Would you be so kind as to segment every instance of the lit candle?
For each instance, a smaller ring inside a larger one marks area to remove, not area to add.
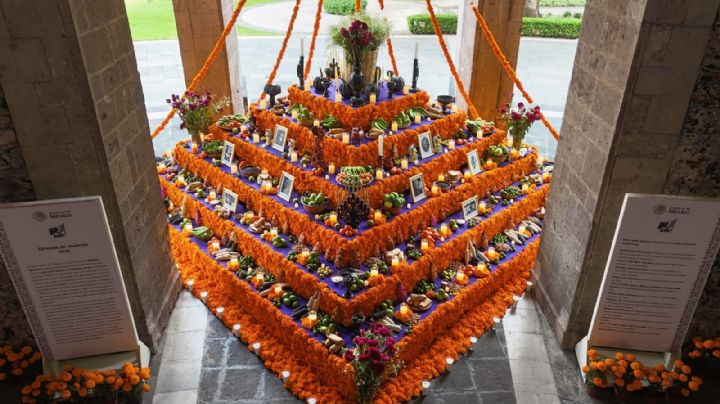
[[[233,327],[233,334],[235,337],[239,337],[240,328],[241,328],[240,324],[234,324]]]
[[[484,262],[479,262],[476,267],[479,272],[484,273],[486,270],[486,266]]]
[[[267,105],[266,101],[264,99],[260,101],[260,109],[266,109]]]
[[[472,178],[472,174],[469,169],[464,171],[464,176],[465,180],[470,180]]]
[[[429,248],[429,244],[427,240],[422,240],[421,242],[420,251],[422,252],[426,252]]]
[[[201,300],[203,303],[207,303],[208,292],[206,291],[202,291],[200,295]]]
[[[421,122],[421,117],[418,113],[417,115],[415,115],[414,119],[414,123],[416,124],[420,124]]]
[[[409,93],[409,86],[405,85],[403,89],[403,93],[404,95],[408,95]]]
[[[297,162],[298,158],[298,155],[296,151],[292,151],[290,154],[290,161],[293,162]]]
[[[457,113],[458,112],[458,108],[456,104],[452,104],[451,110],[453,113]]]
[[[394,268],[397,268],[400,264],[399,258],[397,257],[393,257],[391,262],[391,266]]]
[[[278,284],[274,286],[274,292],[276,295],[280,295],[281,294],[283,290],[282,286]]]
[[[336,92],[335,95],[335,102],[337,103],[341,103],[342,101],[341,94],[338,92]]]
[[[376,171],[376,178],[377,180],[381,180],[383,177],[383,172],[381,168],[378,168]]]
[[[291,113],[291,116],[293,120],[297,120],[298,116],[298,114],[297,110],[293,110]]]
[[[192,224],[188,223],[184,226],[183,231],[183,233],[187,236],[189,236],[192,232],[193,228]]]
[[[260,347],[261,349],[261,343],[259,342],[254,342],[252,345],[252,349],[257,355],[259,352]]]
[[[218,251],[220,248],[220,243],[217,241],[215,241],[211,243],[212,249],[214,251]]]
[[[334,163],[330,163],[328,167],[328,173],[331,174],[335,174],[335,165]]]
[[[398,125],[396,121],[393,121],[391,125],[391,130],[392,132],[396,132],[398,129]]]
[[[377,101],[377,97],[375,93],[370,93],[369,99],[369,103],[371,104],[375,104]]]
[[[183,187],[186,185],[185,178],[185,177],[181,175],[177,177],[176,183],[179,187]]]
[[[377,223],[378,222],[382,220],[382,214],[380,210],[376,210],[374,213],[374,219]]]
[[[191,293],[194,287],[194,279],[189,279],[186,283],[186,287]]]
[[[233,257],[233,258],[230,259],[229,265],[230,269],[235,269],[239,268],[239,263],[238,258]]]
[[[528,194],[529,192],[529,185],[526,183],[525,182],[522,186],[522,190],[521,188],[523,194]]]
[[[444,222],[441,226],[440,230],[440,234],[443,235],[447,234],[449,231],[448,225],[445,223]]]
[[[438,177],[438,181],[440,182],[444,182],[445,181],[445,177],[444,174],[440,174]]]
[[[274,228],[271,228],[270,233],[272,237],[274,237],[278,235],[278,229],[276,227],[272,227]]]
[[[348,133],[343,133],[342,138],[342,143],[345,144],[349,144],[350,138]]]
[[[537,165],[541,165],[540,166],[544,164],[545,158],[543,156],[539,156],[537,159]]]
[[[467,277],[464,272],[458,272],[456,276],[456,279],[461,283],[466,281],[467,279]]]
[[[402,303],[399,310],[401,315],[401,316],[406,317],[409,313],[409,308],[406,303]]]
[[[419,43],[417,42],[415,43],[414,54],[414,59],[418,59],[419,49]]]
[[[383,135],[379,135],[378,138],[378,156],[381,157],[383,156],[384,150],[384,137]]]
[[[450,139],[448,146],[449,149],[451,150],[455,149],[456,143],[455,145],[455,141],[454,139]]]
[[[315,127],[319,127],[320,125],[320,121],[316,119],[313,122],[313,126]]]
[[[482,200],[479,204],[479,209],[478,209],[481,213],[485,211],[486,207],[486,203],[483,201]]]
[[[337,214],[335,213],[331,213],[329,217],[329,221],[333,227],[337,222]]]
[[[431,188],[431,193],[434,195],[438,195],[439,191],[439,189],[437,185],[433,184]]]
[[[257,273],[255,277],[256,281],[260,284],[262,284],[264,281],[264,277],[263,273]]]
[[[221,320],[224,312],[224,307],[220,306],[221,307],[216,308],[216,318],[217,316]]]
[[[406,170],[408,167],[408,162],[407,158],[403,158],[402,160],[401,158],[401,169]]]
[[[247,125],[246,124],[242,124],[241,127],[241,132],[244,132],[248,130],[247,127]]]
[[[236,175],[238,172],[238,165],[233,163],[230,168],[231,172],[232,175]]]
[[[284,382],[287,381],[290,375],[290,372],[286,370],[285,370],[281,372],[281,377]]]
[[[213,201],[215,200],[217,196],[216,191],[213,190],[209,192],[208,197],[207,196],[208,201]]]
[[[378,276],[378,270],[376,269],[372,269],[370,272],[370,276],[371,278],[377,276]]]
[[[300,54],[304,59],[304,38],[300,38]]]
[[[254,133],[253,136],[253,143],[259,143],[260,141],[260,137],[259,133]]]
[[[511,147],[513,142],[511,137],[510,139],[510,137],[506,139],[506,145],[509,147]]]
[[[197,153],[198,151],[198,146],[194,141],[191,145],[191,152],[193,153]]]
[[[301,252],[301,256],[303,260],[307,260],[309,257],[309,250],[305,249]]]
[[[304,90],[309,92],[310,90],[310,86],[311,88],[309,80],[307,81],[305,81],[304,86]]]

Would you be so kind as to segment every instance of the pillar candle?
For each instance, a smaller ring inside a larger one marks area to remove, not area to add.
[[[449,146],[448,144],[449,149],[453,150],[454,148],[455,150],[455,141],[454,139],[450,139],[449,142]]]
[[[416,124],[420,124],[421,122],[421,117],[418,113],[418,115],[415,115],[414,122]]]
[[[190,235],[193,229],[193,228],[192,224],[189,223],[185,225],[183,229],[183,233],[188,236]]]
[[[408,168],[408,162],[407,158],[403,158],[401,161],[401,169],[403,169],[404,170]]]
[[[328,173],[331,174],[335,174],[335,165],[334,163],[330,163],[328,167]]]
[[[417,42],[415,43],[414,54],[414,59],[418,59],[419,49],[419,43]]]
[[[297,162],[298,158],[298,156],[297,152],[294,151],[290,153],[290,161],[293,162]]]
[[[434,195],[437,195],[439,192],[438,186],[436,185],[432,185],[431,189],[431,193]]]
[[[383,135],[379,135],[378,138],[378,156],[382,157],[383,155],[384,140],[384,136]]]
[[[291,113],[291,115],[292,119],[297,120],[298,116],[298,114],[297,110],[293,110]]]
[[[392,132],[396,132],[398,130],[398,126],[397,122],[393,121],[391,125],[391,130]]]
[[[409,86],[405,85],[403,89],[403,93],[404,95],[408,95],[409,93]]]
[[[469,169],[464,171],[464,176],[465,180],[470,180],[472,178],[472,174]]]
[[[230,168],[231,172],[232,175],[236,175],[238,172],[238,165],[233,163]]]
[[[335,102],[337,103],[341,103],[342,101],[341,94],[338,92],[336,92],[335,95]]]
[[[427,240],[422,240],[421,243],[420,251],[423,252],[427,251],[429,248],[429,244]]]
[[[254,133],[253,136],[253,143],[259,143],[260,141],[260,137],[258,133]]]
[[[198,151],[198,146],[197,144],[193,142],[191,145],[191,152],[193,153],[197,153]]]
[[[400,263],[399,259],[397,257],[393,257],[391,262],[392,264],[390,265],[394,268],[398,267]]]
[[[445,181],[445,177],[444,174],[440,174],[438,177],[438,181],[440,182],[444,182]]]
[[[313,122],[313,126],[315,127],[319,127],[320,125],[320,121],[316,119]]]
[[[382,213],[378,210],[377,209],[374,213],[374,220],[377,222],[382,220]]]
[[[377,180],[381,180],[383,177],[383,173],[382,169],[378,168],[376,171],[376,178]]]
[[[345,144],[349,144],[349,135],[348,133],[344,133],[342,136],[342,143]]]
[[[377,98],[375,93],[371,93],[369,97],[369,103],[371,104],[375,104],[377,102]]]
[[[207,197],[208,202],[209,201],[213,201],[215,200],[217,196],[216,191],[212,190],[213,191],[210,191]]]

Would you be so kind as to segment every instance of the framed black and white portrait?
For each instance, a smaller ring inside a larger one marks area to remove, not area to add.
[[[224,141],[223,147],[221,155],[221,163],[229,167],[232,165],[234,155],[234,151],[235,145],[228,141]]]
[[[286,201],[290,201],[294,184],[294,176],[291,175],[284,171],[283,170],[279,184],[278,192],[278,196]]]
[[[285,127],[280,125],[276,125],[273,138],[272,147],[273,148],[283,153],[287,142],[288,129]]]
[[[434,154],[431,135],[430,132],[426,132],[419,135],[418,136],[419,147],[420,157],[422,159],[428,158]]]
[[[427,197],[425,190],[425,186],[422,172],[413,176],[409,179],[411,195],[414,203],[424,199]]]
[[[477,196],[474,196],[462,202],[462,207],[463,217],[466,221],[474,217],[478,216],[478,200]]]

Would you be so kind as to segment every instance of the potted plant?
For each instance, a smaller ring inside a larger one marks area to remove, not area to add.
[[[180,129],[187,129],[191,136],[193,142],[199,145],[202,141],[201,133],[207,133],[209,127],[215,120],[217,115],[222,112],[222,108],[230,103],[227,98],[222,98],[214,101],[214,96],[208,92],[201,94],[187,91],[182,95],[171,94],[171,98],[166,100],[175,109],[176,109],[181,120]]]
[[[343,49],[345,57],[345,64],[342,74],[344,79],[348,81],[356,60],[360,65],[360,69],[366,79],[373,77],[377,60],[379,47],[386,42],[390,31],[390,23],[385,19],[371,16],[364,12],[360,12],[347,17],[339,24],[330,27],[330,35],[332,44]]]
[[[695,336],[692,341],[692,349],[687,353],[688,361],[687,361],[695,370],[706,371],[716,371],[720,366],[720,336],[713,339],[709,338],[705,339]]]
[[[613,358],[608,358],[605,361],[615,378],[613,385],[616,398],[621,402],[626,402],[632,393],[641,391],[643,387],[642,383],[645,379],[645,369],[641,362],[636,361],[634,354],[624,354],[618,351]]]
[[[693,392],[698,391],[703,382],[701,378],[692,374],[692,369],[681,360],[676,360],[673,365],[672,369],[668,370],[662,365],[658,365],[657,367],[645,370],[647,374],[647,385],[644,391],[644,400],[646,404],[661,403],[673,403],[677,402],[683,397],[688,397]]]
[[[521,101],[517,105],[518,109],[516,110],[511,108],[511,106],[508,102],[500,111],[506,120],[508,130],[512,138],[512,147],[519,150],[526,135],[533,123],[541,118],[540,106],[530,107],[526,107]]]
[[[582,371],[585,376],[586,393],[592,397],[600,399],[605,397],[608,386],[607,378],[608,374],[608,367],[604,360],[600,359],[598,352],[591,348],[588,352],[588,364],[582,367]]]
[[[369,328],[361,330],[359,336],[354,337],[355,348],[345,351],[344,358],[354,367],[358,403],[370,403],[377,392],[382,382],[391,375],[395,375],[403,363],[395,357],[395,340],[390,335],[389,329],[377,322],[369,323]]]

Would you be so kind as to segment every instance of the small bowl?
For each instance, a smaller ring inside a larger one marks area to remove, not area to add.
[[[241,176],[245,177],[245,178],[253,176],[256,176],[262,172],[258,166],[247,166],[239,170]]]
[[[327,201],[324,205],[318,206],[312,206],[306,205],[301,199],[301,203],[308,214],[313,214],[313,215],[322,213],[328,208],[329,204]]]

